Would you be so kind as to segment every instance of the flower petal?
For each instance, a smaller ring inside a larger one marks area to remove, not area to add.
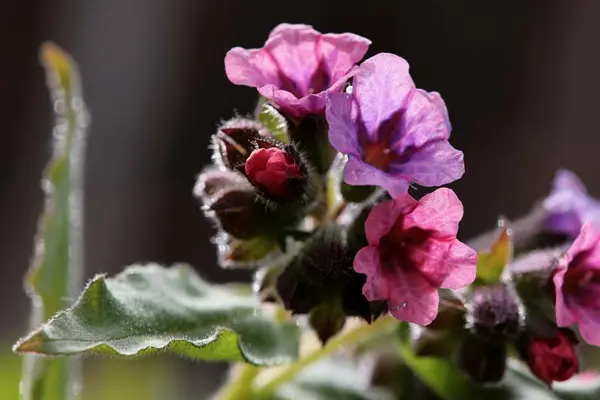
[[[438,186],[450,183],[461,178],[465,171],[462,151],[456,150],[447,140],[430,142],[417,151],[413,153],[407,161],[396,166],[392,166],[392,170],[396,173],[409,177],[412,181],[421,185],[430,187],[434,186]]]
[[[225,57],[225,70],[228,78],[233,84],[255,87],[260,87],[270,83],[275,85],[279,84],[279,79],[277,75],[277,68],[273,61],[262,52],[262,49],[244,49],[240,47],[235,47],[228,51]]]
[[[405,230],[413,227],[417,227],[427,231],[434,231],[436,237],[441,239],[445,238],[454,239],[458,231],[459,223],[463,216],[463,206],[453,190],[446,188],[440,188],[426,195],[421,198],[416,208],[405,218],[404,223]]]
[[[353,94],[357,99],[360,106],[360,114],[368,132],[374,135],[382,123],[387,120],[396,112],[404,107],[407,98],[415,87],[409,72],[409,65],[403,58],[387,53],[380,53],[368,59],[360,65],[360,69],[353,82]]]
[[[358,251],[355,257],[353,266],[356,272],[366,274],[368,278],[363,286],[363,293],[366,298],[371,301],[382,300],[386,300],[389,296],[389,288],[384,276],[382,276],[378,249],[372,246],[367,246]]]
[[[263,51],[277,66],[278,70],[296,85],[301,93],[306,94],[308,90],[308,84],[312,75],[317,69],[319,64],[319,60],[315,49],[321,33],[311,28],[304,25],[297,27],[293,25],[283,26],[276,27],[276,33],[271,35],[265,44]]]
[[[351,95],[343,93],[335,93],[328,96],[326,108],[326,116],[329,126],[329,140],[332,146],[340,153],[352,155],[359,157],[359,153],[360,149],[357,138],[357,129],[352,117],[352,107],[353,101]]]
[[[437,317],[439,302],[439,296],[436,288],[431,285],[418,271],[399,267],[394,270],[394,280],[388,279],[388,284],[390,287],[390,296],[388,300],[388,307],[393,317],[397,319],[414,323],[425,326],[431,323]]]
[[[563,285],[566,268],[559,267],[555,272],[553,276],[553,282],[555,289],[555,304],[556,322],[559,327],[565,327],[573,325],[577,322],[574,315],[571,312],[565,302],[562,289]]]
[[[306,30],[313,30],[312,26],[304,24],[297,24],[281,23],[274,28],[269,34],[269,38],[279,35],[285,35],[291,32]]]
[[[588,321],[580,321],[579,326],[579,331],[583,339],[588,343],[595,346],[600,346],[600,324],[598,320],[592,320]]]
[[[457,290],[469,285],[475,280],[476,270],[477,255],[476,251],[456,239],[452,240],[440,240],[430,239],[421,246],[414,246],[410,247],[411,259],[415,266],[432,285],[438,287]]]
[[[562,169],[557,172],[554,180],[552,192],[543,202],[543,207],[549,214],[545,225],[547,229],[553,232],[563,233],[572,237],[576,237],[582,224],[590,222],[594,224],[595,227],[600,229],[600,202],[589,195],[580,179],[573,172]]]
[[[577,192],[583,194],[587,194],[587,191],[584,185],[577,175],[573,172],[569,170],[563,169],[559,169],[556,173],[553,186],[555,190],[567,190],[573,192]]]
[[[392,200],[385,201],[374,206],[370,212],[365,223],[365,231],[369,245],[377,246],[381,238],[389,233],[399,217],[410,212],[416,206],[417,201],[407,193],[397,197]]]
[[[582,252],[590,252],[586,257],[586,264],[589,266],[593,266],[598,265],[600,269],[600,232],[597,232],[593,227],[591,223],[588,223],[583,225],[579,234],[567,252],[565,261],[568,264],[574,259],[576,255]]]
[[[463,288],[473,283],[476,277],[477,252],[473,249],[456,239],[451,245],[446,257],[445,263],[449,270],[449,274],[444,278],[440,285],[441,288],[444,288],[456,290]]]
[[[225,68],[228,77],[232,83],[258,88],[261,94],[275,103],[293,117],[299,118],[309,113],[321,113],[325,106],[325,96],[327,92],[340,92],[347,80],[357,72],[354,67],[367,51],[370,41],[360,36],[348,33],[338,34],[323,34],[306,25],[279,24],[271,33],[264,47],[260,49],[245,49],[238,47],[230,50],[225,57]]]
[[[319,60],[327,66],[331,81],[336,81],[343,76],[364,57],[372,41],[358,35],[350,33],[342,33],[340,34],[330,33],[322,36],[318,44],[317,51]]]
[[[401,136],[397,138],[398,142],[395,147],[404,150],[412,148],[420,148],[430,142],[435,141],[447,140],[450,136],[450,124],[446,107],[443,101],[439,95],[426,92],[422,90],[416,90],[407,105],[404,117],[400,121],[401,125],[399,129]]]
[[[350,155],[344,170],[344,181],[351,185],[366,185],[381,186],[393,197],[400,195],[407,192],[409,187],[409,182],[403,176],[395,176],[388,174],[381,170],[369,164],[354,156]]]
[[[434,91],[432,92],[428,92],[422,89],[416,89],[419,93],[428,98],[428,99],[441,113],[444,119],[447,124],[448,135],[450,136],[451,128],[450,120],[449,119],[449,115],[446,104],[439,93]]]

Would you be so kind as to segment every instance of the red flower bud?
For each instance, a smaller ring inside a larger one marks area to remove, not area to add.
[[[250,182],[274,197],[285,197],[288,193],[288,183],[290,179],[300,178],[301,174],[301,168],[285,150],[275,147],[269,148],[260,148],[253,151],[245,162],[245,172]]]
[[[563,331],[558,331],[556,335],[552,337],[534,337],[530,339],[527,347],[526,360],[529,367],[534,374],[542,380],[550,384],[554,381],[564,381],[570,378],[578,372],[579,363],[575,348],[575,344]]]

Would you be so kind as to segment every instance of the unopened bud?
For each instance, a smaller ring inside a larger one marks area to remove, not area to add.
[[[256,194],[251,187],[240,186],[220,191],[215,195],[210,203],[206,204],[204,209],[208,216],[214,216],[222,230],[239,239],[247,239],[261,235],[265,232],[266,225],[262,220],[265,216],[265,211],[264,207],[256,203]]]
[[[517,347],[532,372],[541,380],[549,384],[558,380],[558,382],[567,380],[577,373],[579,369],[579,361],[577,352],[575,346],[578,342],[573,332],[568,329],[556,329],[553,335],[545,336],[536,335],[531,333],[523,337],[519,342]]]
[[[255,149],[273,147],[277,143],[273,138],[270,132],[263,125],[256,121],[242,118],[233,118],[221,126],[212,138],[213,159],[216,164],[243,173],[246,160]]]
[[[254,150],[247,159],[245,165],[245,173],[251,183],[265,192],[271,197],[280,199],[290,195],[297,186],[301,186],[303,181],[301,167],[287,151],[276,147],[272,147],[267,149],[262,148]]]
[[[471,300],[467,307],[468,311],[467,318],[467,325],[473,333],[486,340],[495,340],[502,341],[506,338],[511,338],[516,337],[522,328],[524,321],[524,310],[514,290],[506,284],[503,283],[491,286],[485,286],[475,289]]]
[[[469,334],[464,337],[460,347],[459,346],[458,362],[460,369],[473,380],[480,383],[495,383],[500,381],[503,377],[506,369],[507,351],[507,346],[505,342],[498,342],[488,341],[476,335]]]
[[[362,294],[362,287],[365,279],[364,275],[356,273],[353,269],[352,265],[355,252],[348,247],[344,232],[334,224],[321,226],[305,243],[303,247],[277,279],[277,290],[286,308],[296,314],[306,314],[323,303],[333,301],[340,301],[342,311],[347,316],[360,316],[369,322],[386,310],[384,305],[370,303]]]
[[[209,203],[211,202],[210,198],[220,191],[225,189],[242,185],[244,182],[244,177],[235,172],[228,170],[224,170],[216,168],[211,168],[204,171],[199,175],[193,191],[194,195],[205,203]]]

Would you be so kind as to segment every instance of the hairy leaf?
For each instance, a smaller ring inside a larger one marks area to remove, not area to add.
[[[236,361],[243,360],[256,365],[272,365],[290,362],[297,358],[299,335],[297,326],[291,322],[278,322],[268,316],[254,297],[239,290],[208,284],[196,275],[190,267],[183,265],[167,268],[154,264],[143,266],[132,266],[113,278],[98,276],[91,281],[75,304],[70,308],[58,314],[39,329],[20,341],[16,346],[16,351],[55,355],[70,355],[82,353],[95,353],[128,356],[143,355],[165,350],[195,359]]]
[[[52,157],[46,168],[42,182],[42,187],[46,195],[44,211],[40,218],[35,243],[35,252],[32,264],[26,277],[26,289],[33,302],[32,327],[36,327],[66,305],[67,299],[73,298],[80,289],[82,270],[82,246],[81,242],[82,202],[81,197],[83,168],[82,163],[87,116],[81,95],[79,75],[76,65],[68,54],[54,44],[46,43],[41,47],[41,59],[45,68],[56,120],[53,134],[54,140]],[[69,366],[74,360],[54,359],[44,359],[29,356],[25,359],[22,389],[23,399],[63,400],[73,395],[75,384],[74,369]]]

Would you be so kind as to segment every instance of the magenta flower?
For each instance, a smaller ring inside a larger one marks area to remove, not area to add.
[[[553,281],[555,289],[555,307],[557,326],[564,327],[577,324],[582,337],[587,342],[593,345],[600,346],[600,233],[594,230],[591,224],[584,224],[579,235],[564,256],[560,260],[553,276]]]
[[[463,153],[453,148],[448,142],[451,128],[444,102],[438,93],[424,91],[416,88],[409,74],[409,65],[405,60],[393,54],[381,53],[365,61],[354,78],[352,94],[330,94],[325,113],[329,124],[329,141],[338,151],[348,155],[348,160],[344,173],[345,182],[352,185],[373,185],[382,186],[393,196],[406,192],[410,183],[414,182],[424,186],[437,186],[449,183],[460,178],[464,172]]]
[[[589,195],[585,187],[578,177],[573,172],[566,170],[559,170],[556,174],[551,194],[544,201],[543,206],[548,214],[546,221],[546,229],[552,232],[564,234],[574,238],[578,235],[583,224],[589,222],[593,224],[595,228],[600,229],[600,202]]]
[[[277,198],[282,198],[289,194],[289,184],[290,180],[301,178],[301,167],[295,161],[289,153],[282,149],[275,147],[269,148],[260,148],[253,151],[248,158],[245,164],[245,171],[249,181],[254,185],[265,191],[270,195]]]
[[[365,224],[366,235],[369,245],[358,252],[354,260],[354,268],[357,272],[367,274],[367,280],[363,287],[363,294],[369,301],[386,300],[391,313],[397,319],[424,325],[431,324],[438,312],[438,288],[459,289],[472,283],[475,279],[477,256],[475,251],[456,239],[459,222],[463,215],[463,206],[453,191],[446,188],[441,188],[417,201],[407,193],[374,206],[369,215]]]
[[[352,73],[353,67],[363,58],[371,42],[367,39],[351,33],[335,34],[323,34],[306,25],[279,24],[270,34],[263,48],[257,49],[244,49],[237,46],[228,52],[225,58],[225,67],[228,78],[234,84],[256,87],[261,95],[271,100],[290,115],[298,118],[308,114],[322,113],[325,107],[325,97],[327,92],[340,91]]]

